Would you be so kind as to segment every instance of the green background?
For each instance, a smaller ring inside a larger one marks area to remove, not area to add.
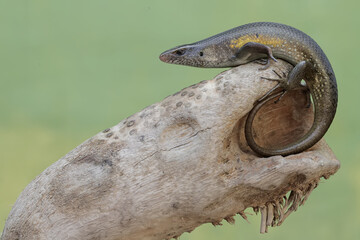
[[[274,21],[288,24],[300,29],[312,36],[322,47],[332,63],[338,80],[339,92],[339,103],[337,115],[325,138],[341,162],[341,167],[337,174],[321,184],[313,193],[306,204],[288,218],[281,227],[273,228],[265,235],[259,235],[259,216],[249,216],[250,224],[237,217],[234,226],[224,222],[224,226],[214,228],[211,224],[203,225],[190,234],[183,234],[180,240],[251,239],[360,239],[360,147],[359,126],[360,122],[359,99],[360,79],[358,62],[360,37],[360,1],[308,0],[297,1],[263,0],[244,1],[146,0],[129,1],[89,0],[36,0],[28,1],[0,0],[0,232],[17,197],[27,184],[47,167],[88,138],[100,131],[116,124],[126,117],[163,98],[183,88],[201,80],[213,78],[222,69],[201,69],[165,64],[157,59],[161,52],[177,45],[193,42],[242,24],[255,21]]]

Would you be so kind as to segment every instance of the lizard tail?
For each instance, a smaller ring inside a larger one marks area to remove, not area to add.
[[[317,108],[315,107],[314,121],[312,126],[309,130],[305,135],[295,142],[284,146],[280,148],[267,148],[259,146],[255,141],[253,135],[253,121],[256,114],[264,104],[273,99],[280,96],[283,92],[279,92],[268,97],[257,104],[253,108],[249,113],[245,125],[245,137],[248,144],[253,151],[258,154],[265,157],[280,155],[285,156],[302,152],[316,144],[323,136],[329,127],[332,119],[328,114],[323,116],[327,116],[330,121],[329,123],[320,116],[324,115],[316,112]],[[329,113],[334,115],[336,113]]]

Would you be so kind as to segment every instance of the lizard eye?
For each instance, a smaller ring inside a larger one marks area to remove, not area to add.
[[[179,49],[175,51],[172,53],[178,56],[180,56],[185,55],[183,54],[187,51],[184,49]]]
[[[200,56],[203,56],[204,54],[201,50],[199,53]]]

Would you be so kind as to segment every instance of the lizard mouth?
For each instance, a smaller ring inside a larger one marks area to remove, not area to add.
[[[166,62],[166,63],[170,61],[171,57],[170,59],[169,55],[165,52],[163,53],[159,56],[159,58],[162,62]]]
[[[159,59],[164,62],[169,63],[180,63],[182,58],[184,58],[186,53],[188,49],[185,47],[177,47],[172,49],[171,49],[164,52],[160,54]]]

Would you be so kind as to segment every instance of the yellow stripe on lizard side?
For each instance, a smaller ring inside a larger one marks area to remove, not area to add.
[[[285,42],[279,38],[266,36],[258,34],[259,35],[253,34],[255,35],[247,35],[240,37],[236,39],[231,40],[230,45],[231,48],[240,48],[245,44],[248,42],[253,42],[260,43],[265,45],[274,46],[279,46],[283,44]]]

